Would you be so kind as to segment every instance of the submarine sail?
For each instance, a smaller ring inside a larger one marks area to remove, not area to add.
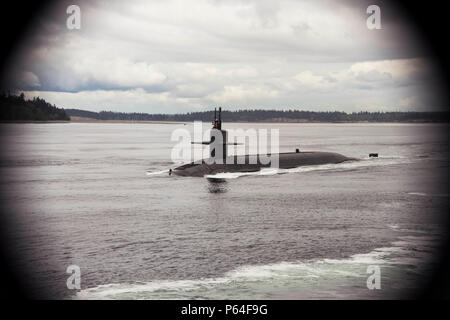
[[[236,172],[254,172],[272,166],[261,160],[261,155],[256,155],[256,163],[250,163],[250,155],[230,156],[227,155],[227,146],[231,144],[235,145],[238,143],[228,143],[227,138],[228,138],[227,131],[222,129],[221,107],[217,112],[216,108],[214,114],[213,127],[211,131],[210,141],[202,142],[190,142],[193,144],[204,144],[210,146],[210,158],[180,166],[174,169],[171,173],[180,176],[202,177],[206,175],[211,175],[219,173]],[[331,164],[335,164],[357,159],[347,157],[338,153],[313,151],[301,151],[297,148],[294,152],[281,153],[275,154],[278,158],[278,168],[283,169],[288,169],[303,166]],[[263,157],[272,156],[269,153]]]

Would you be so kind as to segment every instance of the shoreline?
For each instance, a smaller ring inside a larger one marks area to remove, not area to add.
[[[121,120],[72,120],[68,121],[64,120],[46,120],[48,121],[42,120],[13,120],[11,121],[0,121],[0,124],[12,124],[16,123],[18,124],[22,123],[23,124],[28,123],[33,124],[31,123],[41,124],[39,123],[45,124],[68,123],[93,123],[91,124],[100,123],[134,123],[141,124],[139,123],[146,124],[185,124],[188,122],[162,121],[143,121]]]
[[[5,120],[0,120],[0,124],[29,123],[45,123],[49,124],[60,123],[90,123],[94,124],[98,123],[113,124],[120,124],[118,123],[131,124],[184,124],[192,123],[195,121],[169,121],[125,120],[107,120],[85,119],[81,120],[13,120],[9,121]],[[233,121],[229,123],[245,123],[249,124],[253,123],[268,124],[449,124],[450,122],[424,121],[388,121],[384,122],[374,121],[333,121],[335,122],[327,121],[288,121],[290,122],[278,121]]]

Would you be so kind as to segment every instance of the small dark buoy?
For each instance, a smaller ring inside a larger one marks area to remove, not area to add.
[[[296,152],[296,153],[300,153],[300,151],[297,147]]]
[[[378,153],[371,153],[370,152],[369,157],[378,157]]]
[[[169,169],[169,175],[173,174],[172,173],[172,169]]]

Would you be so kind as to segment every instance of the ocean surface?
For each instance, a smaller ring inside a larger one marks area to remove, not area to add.
[[[54,298],[77,299],[383,299],[412,297],[419,292],[433,271],[446,236],[444,225],[449,203],[447,182],[450,151],[444,125],[430,124],[276,124],[226,123],[223,129],[278,128],[280,136],[280,152],[303,151],[333,151],[359,160],[339,164],[312,166],[279,171],[270,169],[258,173],[221,175],[225,182],[212,182],[205,178],[168,176],[167,170],[178,166],[171,161],[171,152],[176,142],[171,140],[171,133],[178,128],[192,130],[193,124],[70,123],[40,124],[2,124],[1,189],[2,214],[7,215],[12,263],[23,275],[23,280],[32,283],[34,292]],[[77,264],[81,270],[81,290],[68,290],[66,267]],[[380,289],[368,290],[368,269],[374,266],[380,270]],[[380,158],[368,158],[369,153],[378,153]]]

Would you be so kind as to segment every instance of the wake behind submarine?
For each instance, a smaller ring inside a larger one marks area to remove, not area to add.
[[[210,145],[210,158],[197,161],[186,164],[169,171],[169,174],[190,177],[202,177],[206,175],[214,175],[220,173],[253,172],[259,171],[264,168],[268,168],[272,165],[264,160],[272,155],[241,155],[227,156],[227,145],[237,145],[237,143],[227,143],[227,131],[222,129],[221,108],[219,108],[218,117],[216,110],[212,128],[210,141],[202,142],[190,142],[195,145],[196,143]],[[356,160],[337,153],[329,152],[305,151],[300,152],[297,148],[295,152],[278,153],[278,168],[283,169],[289,169],[304,166],[330,164],[337,164],[345,161]],[[216,150],[221,151],[222,155],[218,155],[220,162],[216,157]],[[223,139],[215,139],[219,136]]]

